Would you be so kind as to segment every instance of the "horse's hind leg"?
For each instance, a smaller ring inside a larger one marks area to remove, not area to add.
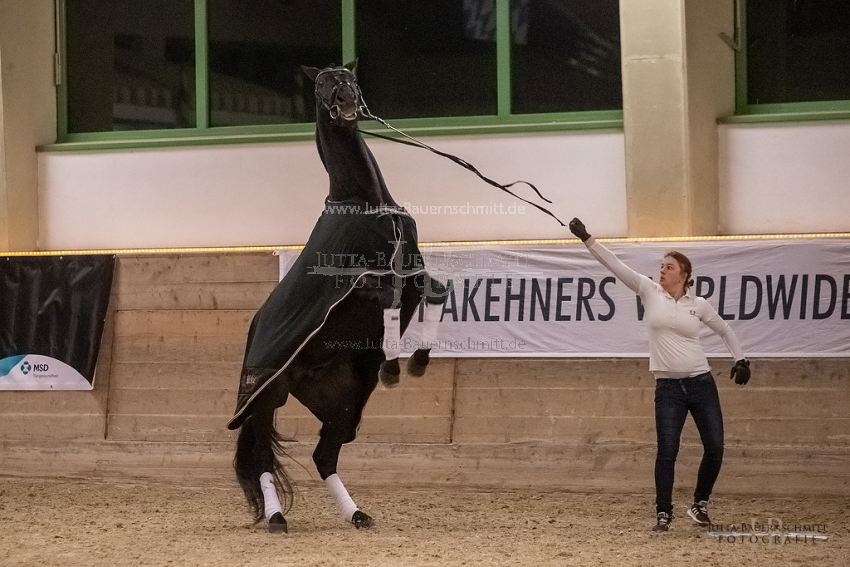
[[[288,533],[288,528],[287,523],[284,517],[283,512],[274,481],[274,478],[271,472],[264,472],[260,477],[260,484],[264,501],[264,512],[268,522],[269,533]]]
[[[364,407],[377,383],[377,372],[382,357],[378,350],[362,354],[358,361],[345,360],[326,369],[323,376],[298,385],[292,393],[322,421],[319,441],[312,456],[317,469],[344,520],[359,528],[369,528],[372,524],[372,518],[359,510],[337,474],[338,459],[342,445],[355,439]]]
[[[269,523],[269,531],[274,533],[287,532],[287,527],[280,501],[282,495],[287,502],[287,510],[291,502],[292,489],[291,482],[278,457],[285,454],[281,444],[282,440],[274,428],[274,413],[276,408],[284,404],[288,396],[285,387],[283,377],[252,404],[250,415],[241,423],[234,461],[236,476],[257,521],[265,517]]]
[[[373,519],[359,509],[348,492],[337,473],[337,465],[339,453],[344,442],[340,441],[343,430],[335,424],[330,426],[326,423],[322,428],[320,440],[313,454],[313,459],[318,471],[335,503],[338,510],[345,521],[351,523],[358,529],[372,527]]]
[[[357,528],[369,528],[372,524],[372,518],[365,513],[360,511],[343,484],[337,473],[338,460],[342,445],[355,439],[365,400],[361,404],[355,399],[349,401],[344,410],[338,414],[337,418],[324,420],[320,433],[320,439],[313,453],[313,460],[319,473],[344,520],[351,523]]]

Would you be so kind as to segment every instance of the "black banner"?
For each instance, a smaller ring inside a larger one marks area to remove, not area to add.
[[[0,390],[89,389],[93,387],[95,370],[111,292],[116,257],[112,255],[67,255],[63,256],[16,256],[0,257]]]

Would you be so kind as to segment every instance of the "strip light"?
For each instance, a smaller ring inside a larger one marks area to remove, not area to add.
[[[273,252],[283,250],[301,250],[305,245],[279,245],[271,246],[209,247],[117,249],[65,250],[53,251],[0,252],[0,257],[37,256],[56,256],[94,254],[132,255],[155,254],[227,253],[236,252]],[[602,242],[662,242],[754,240],[813,238],[850,238],[850,233],[839,233],[783,234],[700,236],[642,237],[598,238]],[[578,238],[568,239],[497,240],[481,241],[452,241],[419,243],[419,247],[485,246],[499,245],[506,246],[540,245],[578,243]]]
[[[850,238],[850,233],[811,233],[807,234],[781,234],[747,235],[701,236],[640,237],[598,238],[597,241],[606,242],[625,243],[636,242],[704,241],[735,240],[795,239],[800,238]],[[462,241],[427,243],[419,243],[420,247],[460,246],[513,245],[563,244],[581,242],[576,238],[571,239],[508,240],[478,241]]]
[[[220,247],[160,248],[120,249],[99,249],[77,250],[43,251],[19,252],[0,252],[0,256],[4,257],[25,256],[54,256],[96,254],[128,255],[161,254],[204,253],[241,252],[272,252],[282,250],[294,250],[303,249],[304,245],[281,245],[279,246],[253,246],[231,247]]]

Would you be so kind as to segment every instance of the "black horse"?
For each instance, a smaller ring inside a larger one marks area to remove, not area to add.
[[[408,361],[408,374],[422,376],[428,363],[430,341],[434,340],[446,290],[427,276],[418,246],[415,221],[392,199],[374,157],[356,127],[364,107],[352,63],[343,67],[303,68],[315,83],[317,110],[316,145],[331,182],[324,210],[299,258],[251,321],[235,413],[227,428],[240,429],[234,462],[237,478],[257,521],[268,518],[270,532],[288,531],[284,515],[292,504],[292,484],[279,459],[284,455],[283,440],[274,428],[274,411],[285,404],[290,393],[323,423],[312,459],[344,518],[358,528],[371,526],[373,518],[358,510],[336,474],[338,458],[342,445],[355,439],[365,404],[380,380],[386,387],[398,384],[400,372],[398,361],[401,337],[424,298],[425,325],[420,347]]]

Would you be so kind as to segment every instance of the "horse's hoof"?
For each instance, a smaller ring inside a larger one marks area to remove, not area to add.
[[[269,533],[288,533],[288,528],[286,520],[280,512],[277,512],[270,517],[268,521],[268,525]]]
[[[429,353],[431,349],[417,349],[408,360],[407,365],[407,373],[412,376],[416,377],[420,377],[424,375],[430,360]]]
[[[351,521],[355,528],[360,529],[366,529],[370,528],[373,524],[373,518],[359,510],[354,512],[354,513]]]
[[[387,388],[393,388],[398,385],[400,378],[400,368],[397,357],[396,359],[385,361],[382,364],[379,371],[379,378],[383,386]]]

